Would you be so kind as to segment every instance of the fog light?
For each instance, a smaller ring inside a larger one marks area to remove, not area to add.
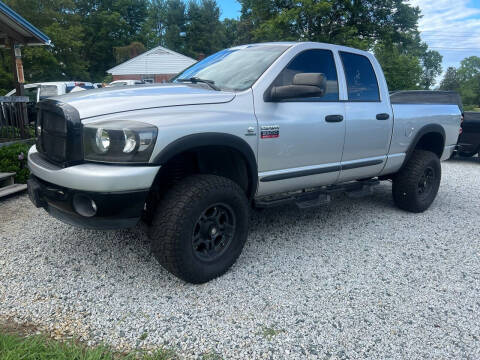
[[[95,202],[91,198],[86,195],[82,194],[75,194],[73,198],[73,206],[75,211],[80,215],[86,217],[91,217],[95,215],[97,211],[97,206]]]

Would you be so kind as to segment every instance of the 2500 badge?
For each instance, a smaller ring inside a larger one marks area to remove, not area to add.
[[[271,138],[278,138],[279,136],[279,126],[277,125],[269,125],[267,126],[261,126],[261,137],[262,139]]]

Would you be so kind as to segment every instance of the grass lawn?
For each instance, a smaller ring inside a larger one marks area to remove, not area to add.
[[[140,352],[135,352],[124,354],[115,353],[105,347],[99,347],[91,348],[71,342],[60,342],[41,336],[21,336],[0,330],[0,359],[3,360],[89,360],[131,360],[135,359],[146,360],[173,360],[178,358],[172,351],[161,349],[151,354],[147,354]]]

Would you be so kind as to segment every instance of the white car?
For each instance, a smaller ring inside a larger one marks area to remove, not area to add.
[[[68,81],[70,82],[48,82],[36,83],[28,84],[24,85],[24,94],[29,97],[31,102],[39,102],[39,101],[50,97],[62,95],[69,93],[76,87],[82,88],[86,90],[95,88],[92,83],[88,82]],[[14,96],[16,91],[15,88],[5,95],[8,96]]]
[[[121,86],[130,85],[136,85],[145,84],[145,82],[138,80],[117,80],[108,84],[107,87]]]

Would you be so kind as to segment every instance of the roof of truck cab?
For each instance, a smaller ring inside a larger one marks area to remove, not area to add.
[[[245,48],[251,46],[273,46],[278,45],[292,47],[290,48],[301,46],[310,45],[319,46],[331,49],[334,49],[338,51],[343,51],[361,53],[372,55],[374,55],[368,51],[346,46],[327,43],[316,42],[308,41],[302,42],[284,41],[282,42],[274,42],[256,43],[240,45],[232,47],[230,49],[236,49]]]

